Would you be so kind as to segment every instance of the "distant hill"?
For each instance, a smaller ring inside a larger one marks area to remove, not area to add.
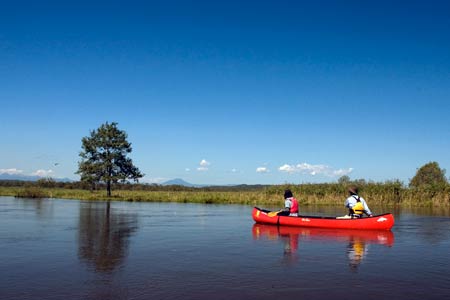
[[[187,182],[180,178],[174,178],[176,179],[169,180],[162,183],[160,184],[164,186],[171,185],[177,185],[189,187],[202,187],[205,185],[200,185],[194,184]]]
[[[43,177],[29,175],[11,174],[3,173],[1,174],[0,175],[0,180],[10,180],[29,181],[36,181],[40,179],[43,179]],[[70,182],[74,180],[72,180],[68,178],[53,178],[52,176],[52,179],[58,182]]]

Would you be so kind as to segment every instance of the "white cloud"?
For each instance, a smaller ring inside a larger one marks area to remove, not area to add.
[[[340,176],[338,177],[350,174],[353,170],[353,168],[349,168],[347,169],[342,169],[334,170],[333,173],[334,176]]]
[[[190,168],[185,168],[186,173],[187,172],[190,172]]]
[[[319,175],[324,175],[330,177],[334,177],[346,175],[350,174],[353,170],[353,168],[343,169],[339,169],[335,170],[329,166],[320,164],[316,165],[312,165],[307,163],[302,163],[295,165],[290,165],[286,164],[280,167],[279,166],[279,171],[283,172],[294,173],[300,173],[314,175],[312,176]]]
[[[40,169],[38,170],[31,174],[31,175],[35,176],[44,177],[48,177],[50,176],[54,173],[52,169],[47,170]]]
[[[295,171],[295,167],[293,166],[291,166],[286,164],[284,165],[280,167],[279,166],[279,171],[281,171],[291,173]]]
[[[205,160],[206,159],[202,159],[199,164],[201,166],[196,169],[199,171],[208,171],[208,167],[210,164],[211,163]]]
[[[15,168],[11,168],[9,169],[0,169],[0,174],[7,174],[12,175],[23,174],[23,170],[20,170]]]
[[[232,169],[231,170],[232,173],[236,173],[237,171],[238,170],[234,168]]]
[[[266,167],[258,167],[256,170],[257,173],[268,173],[269,171],[270,170]]]
[[[209,162],[204,159],[202,161],[201,159],[200,166],[202,167],[206,167],[210,165],[210,162]]]

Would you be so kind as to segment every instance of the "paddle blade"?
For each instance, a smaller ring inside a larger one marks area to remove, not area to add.
[[[271,217],[277,216],[278,212],[279,211],[274,211],[276,212],[270,212],[269,211],[268,216]]]

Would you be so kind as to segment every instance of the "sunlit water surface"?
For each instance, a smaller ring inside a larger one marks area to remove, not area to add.
[[[160,203],[88,202],[73,200],[43,200],[0,197],[0,299],[301,299],[388,299],[450,299],[450,219],[448,211],[423,209],[393,211],[397,222],[391,232],[378,232],[321,230],[254,225],[250,206]],[[337,215],[346,213],[342,207],[300,208],[304,214]],[[376,213],[388,212],[373,207]]]

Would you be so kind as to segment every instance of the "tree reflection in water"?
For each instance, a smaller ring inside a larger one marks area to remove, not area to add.
[[[137,214],[122,213],[112,209],[109,202],[103,203],[81,203],[80,207],[79,222],[79,258],[95,268],[95,272],[112,272],[117,266],[121,264],[126,256],[128,248],[129,238],[137,229]]]

